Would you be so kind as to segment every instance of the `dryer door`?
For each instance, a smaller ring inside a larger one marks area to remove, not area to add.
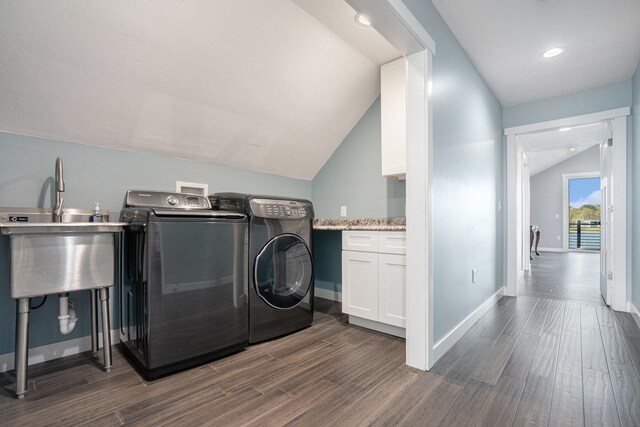
[[[310,251],[306,243],[299,236],[292,234],[281,234],[272,239],[265,245],[256,258],[254,273],[254,280],[256,291],[265,302],[276,309],[288,309],[297,306],[309,291],[313,283],[313,265]]]

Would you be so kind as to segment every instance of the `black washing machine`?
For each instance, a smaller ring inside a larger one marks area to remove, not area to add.
[[[124,235],[123,276],[120,285],[120,338],[125,352],[147,379],[152,379],[242,350],[248,343],[248,321],[246,253],[248,238],[248,221],[243,209],[213,212],[207,197],[187,194],[146,191],[128,191],[120,219],[129,223]]]
[[[314,299],[313,278],[313,265],[311,249],[312,227],[314,213],[312,203],[306,200],[233,193],[218,193],[210,197],[213,210],[235,210],[242,205],[249,218],[249,233],[248,256],[249,342],[254,343],[282,336],[309,326],[313,320]]]

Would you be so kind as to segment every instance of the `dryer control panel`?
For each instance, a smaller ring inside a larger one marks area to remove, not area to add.
[[[272,199],[250,199],[250,207],[253,215],[264,218],[289,219],[308,219],[313,218],[314,215],[312,203],[305,201],[295,201]]]
[[[139,207],[162,208],[190,210],[197,209],[210,210],[211,206],[209,200],[206,196],[202,196],[193,194],[165,192],[149,191],[143,191],[131,190],[127,192],[125,200],[125,206],[130,207]]]

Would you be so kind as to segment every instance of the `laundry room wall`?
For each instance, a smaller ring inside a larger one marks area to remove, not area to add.
[[[62,157],[64,162],[65,206],[71,208],[93,208],[93,201],[100,201],[103,208],[109,209],[112,221],[118,218],[126,190],[141,189],[175,191],[175,181],[208,183],[209,192],[226,191],[248,192],[288,196],[307,199],[311,199],[311,182],[249,171],[229,166],[203,163],[145,153],[117,150],[0,132],[0,207],[51,207],[53,202],[53,182],[55,157]],[[62,337],[58,330],[57,314],[58,306],[56,297],[50,298],[42,308],[32,311],[30,329],[30,346],[34,347],[90,335],[88,293],[72,293],[72,298],[78,302],[77,309],[80,322],[71,334]],[[9,271],[5,266],[9,265],[8,238],[3,235],[0,239],[0,303],[0,356],[14,351],[15,303],[10,297],[10,280]],[[112,329],[117,328],[118,322],[116,311],[117,292],[112,292]]]
[[[600,157],[599,146],[595,146],[531,177],[530,182],[530,203],[531,209],[530,214],[531,224],[538,225],[541,231],[541,239],[539,244],[541,248],[562,249],[563,243],[562,239],[563,229],[563,181],[562,174],[600,171]],[[555,218],[557,213],[560,218]]]
[[[383,177],[381,173],[381,110],[380,97],[378,97],[317,174],[312,181],[312,195],[317,218],[340,218],[340,206],[347,206],[347,218],[386,217],[405,217],[406,191],[405,181]]]

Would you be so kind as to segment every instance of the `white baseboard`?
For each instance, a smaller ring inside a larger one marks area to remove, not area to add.
[[[406,332],[404,328],[386,324],[379,322],[366,319],[355,316],[349,315],[349,323],[354,325],[373,330],[402,338],[406,338]]]
[[[563,248],[554,248],[540,247],[537,249],[541,252],[565,252]]]
[[[320,288],[315,288],[314,292],[315,296],[326,299],[339,302],[342,302],[341,293],[342,292],[338,292]]]
[[[506,289],[503,287],[489,298],[450,331],[445,337],[435,344],[433,349],[434,363],[444,355],[448,350],[452,348],[455,343],[485,314],[504,296]]]
[[[631,315],[638,327],[639,329],[640,327],[640,310],[637,310],[639,309],[632,304],[634,303],[629,302],[629,311]]]
[[[32,365],[84,352],[91,349],[91,335],[32,348],[29,349],[28,365]],[[0,372],[5,372],[14,369],[15,363],[15,352],[0,355]],[[115,344],[120,342],[119,335],[119,330],[111,330],[111,343]],[[102,344],[102,332],[99,335],[99,343]]]

